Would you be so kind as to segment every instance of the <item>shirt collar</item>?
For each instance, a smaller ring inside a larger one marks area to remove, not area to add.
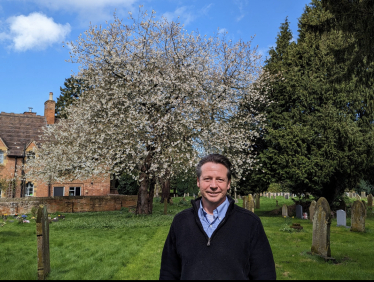
[[[229,202],[227,196],[226,197],[225,201],[221,204],[215,209],[214,208],[213,215],[215,219],[218,215],[221,219],[222,218],[225,216],[227,209],[229,205]],[[206,216],[207,212],[204,209],[202,205],[202,200],[201,198],[199,212],[201,216]]]

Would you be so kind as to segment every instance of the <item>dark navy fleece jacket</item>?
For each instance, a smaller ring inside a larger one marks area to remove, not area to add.
[[[191,201],[193,207],[180,212],[175,216],[165,243],[162,255],[160,274],[160,280],[177,279],[189,280],[202,279],[206,280],[215,279],[229,279],[242,280],[255,279],[276,279],[275,265],[271,249],[267,238],[260,220],[254,213],[237,206],[232,198],[228,197],[230,204],[224,219],[211,236],[210,240],[204,231],[198,216],[198,210],[201,198]]]

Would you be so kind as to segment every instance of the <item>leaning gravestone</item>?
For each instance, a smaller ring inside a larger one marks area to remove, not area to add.
[[[254,208],[255,206],[252,194],[249,194],[248,197],[248,204],[247,208],[248,207],[247,209],[253,212],[254,212]]]
[[[303,210],[301,205],[296,205],[296,217],[302,219],[303,217]]]
[[[361,192],[361,198],[366,198],[366,192],[362,191],[364,192]]]
[[[313,226],[312,245],[311,249],[312,253],[318,254],[324,257],[331,257],[330,240],[331,211],[329,205],[327,201],[323,196],[317,202],[315,212],[313,219]]]
[[[365,232],[365,210],[364,206],[362,202],[358,200],[356,200],[353,204],[351,208],[351,229],[349,230],[356,232]]]
[[[37,212],[36,227],[37,242],[38,272],[38,280],[44,280],[50,271],[50,263],[49,240],[49,224],[47,208],[44,204],[44,206],[40,205]]]
[[[288,217],[288,208],[286,204],[285,203],[282,207],[282,216],[284,217]]]
[[[341,226],[346,227],[346,212],[343,210],[337,210],[336,215],[337,213],[337,226]]]
[[[256,200],[255,203],[256,203],[255,207],[256,209],[260,209],[260,194],[257,193],[255,199]]]
[[[370,193],[367,197],[368,204],[366,205],[368,205],[368,209],[371,210],[372,210],[373,202],[373,195],[371,194]]]
[[[313,200],[311,203],[311,206],[310,204],[309,209],[310,221],[313,222],[313,218],[315,211],[316,203],[317,202]]]

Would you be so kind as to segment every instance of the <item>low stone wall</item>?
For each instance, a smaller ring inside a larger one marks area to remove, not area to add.
[[[48,213],[61,212],[67,213],[82,212],[107,211],[112,211],[119,210],[123,207],[134,207],[137,203],[137,196],[117,195],[110,195],[106,196],[75,196],[47,197],[38,197],[16,198],[4,198],[0,199],[0,214],[9,214],[9,215],[30,213],[31,209],[35,206],[42,205],[40,204],[47,205]]]

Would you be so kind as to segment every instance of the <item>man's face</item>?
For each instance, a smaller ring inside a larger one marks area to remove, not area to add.
[[[209,162],[202,165],[201,170],[201,176],[197,180],[197,185],[200,189],[203,200],[207,201],[209,205],[218,206],[225,201],[227,192],[230,188],[230,182],[227,177],[228,169],[224,165],[211,162]]]

